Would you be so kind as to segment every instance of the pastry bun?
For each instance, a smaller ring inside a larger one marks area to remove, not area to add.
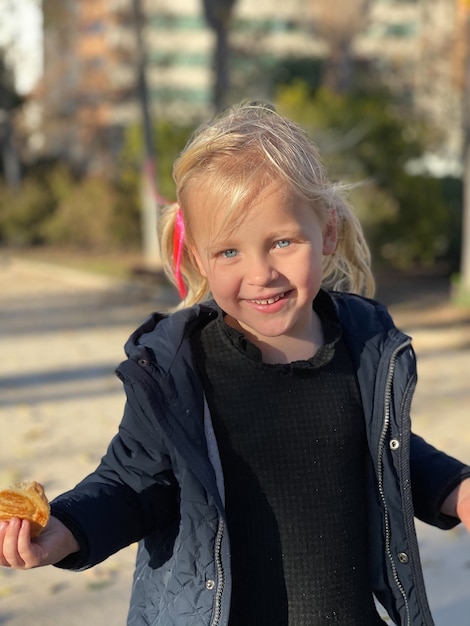
[[[35,481],[25,481],[14,483],[6,487],[0,488],[0,521],[7,521],[15,517],[29,521],[31,528],[31,538],[37,537],[44,529],[48,522],[50,514],[50,509],[49,504],[44,492],[42,485]]]

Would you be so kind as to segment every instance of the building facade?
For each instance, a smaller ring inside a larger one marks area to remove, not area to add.
[[[119,147],[124,128],[140,119],[142,94],[138,87],[139,51],[138,34],[145,48],[147,97],[153,119],[165,117],[191,124],[208,117],[213,111],[213,64],[216,36],[206,23],[202,0],[84,0],[44,0],[45,19],[44,46],[44,75],[37,96],[42,111],[43,149],[50,154],[65,155],[96,169],[112,166],[112,159]],[[458,0],[364,0],[361,27],[353,41],[352,52],[356,58],[374,65],[389,84],[405,93],[422,113],[444,128],[447,151],[458,153],[461,126],[460,93],[454,66],[459,39]],[[330,53],[330,47],[322,36],[315,7],[322,6],[318,0],[285,0],[274,8],[271,0],[238,0],[234,5],[230,29],[232,99],[269,97],[271,74],[284,59],[320,60]],[[142,21],[136,22],[135,6],[141,5]],[[325,6],[333,7],[338,0],[325,0]]]

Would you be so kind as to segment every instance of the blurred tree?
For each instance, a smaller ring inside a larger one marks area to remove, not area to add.
[[[15,110],[21,106],[23,99],[18,94],[15,88],[13,73],[6,61],[7,49],[0,49],[0,143],[2,170],[7,185],[14,187],[18,186],[20,182],[20,162],[14,139],[14,125],[13,118]]]
[[[0,243],[15,245],[67,244],[83,249],[119,249],[124,245],[127,250],[141,247],[141,216],[140,195],[142,155],[144,148],[140,125],[136,123],[127,129],[115,174],[112,180],[108,177],[79,173],[62,160],[47,160],[28,165],[21,189],[9,189],[0,180]],[[173,163],[193,130],[193,125],[181,126],[166,120],[160,120],[151,126],[152,140],[157,147],[159,188],[171,202],[175,197],[175,192],[172,171]],[[100,207],[99,216],[95,207]]]
[[[62,32],[63,36],[66,37],[69,29],[63,28],[68,22],[70,14],[70,2],[62,0],[42,0],[42,10],[44,27],[50,27],[51,23],[60,24],[62,28],[58,30],[58,33]]]
[[[282,85],[289,85],[299,81],[308,86],[312,95],[322,84],[325,63],[323,59],[314,59],[310,57],[304,58],[294,57],[282,58],[271,71],[269,77],[271,83],[275,90]]]
[[[48,152],[62,156],[78,169],[95,177],[94,187],[89,186],[90,196],[98,187],[97,176],[115,178],[117,152],[122,139],[123,127],[116,114],[116,105],[136,101],[140,105],[142,141],[140,159],[140,190],[142,250],[144,261],[149,267],[159,265],[159,254],[156,228],[158,207],[161,203],[155,177],[156,165],[154,139],[151,128],[149,98],[146,77],[147,54],[145,33],[146,19],[143,0],[133,0],[114,6],[104,1],[43,0],[45,55],[47,67],[43,83],[44,126]],[[128,50],[120,50],[114,46],[113,37],[119,30],[119,23],[125,23],[127,30],[135,34],[135,40]],[[119,67],[128,69],[129,81],[124,85],[114,80],[113,69]],[[57,225],[54,232],[61,232]]]
[[[70,1],[56,0],[42,0],[44,55],[45,68],[38,97],[41,108],[41,126],[45,139],[45,154],[63,159],[77,167],[83,167],[80,152],[82,142],[81,131],[82,125],[79,109],[81,95],[78,88],[79,68],[76,58],[77,30],[73,5]],[[92,160],[94,151],[88,150],[88,160]]]
[[[157,179],[156,164],[155,142],[151,123],[149,95],[146,76],[147,54],[145,39],[143,35],[144,17],[141,0],[133,0],[132,5],[137,57],[136,68],[136,76],[137,90],[141,113],[144,150],[141,168],[141,194],[142,248],[145,263],[150,270],[160,265],[160,253],[157,233],[158,211],[160,205],[164,203],[160,196]]]
[[[78,181],[74,181],[65,170],[57,169],[53,174],[55,178],[55,197],[57,204],[54,212],[42,222],[41,235],[46,243],[56,245],[65,245],[85,249],[108,249],[115,244],[116,213],[115,215],[116,195],[115,190],[108,180],[89,175]],[[125,242],[129,246],[130,236]],[[56,187],[64,187],[63,192]],[[98,212],[95,207],[100,207]]]
[[[194,129],[192,125],[179,125],[169,120],[161,119],[153,123],[152,130],[153,137],[156,147],[156,156],[159,164],[158,173],[158,183],[163,195],[171,203],[175,198],[175,190],[172,175],[173,164]],[[118,180],[119,184],[129,189],[134,189],[133,194],[137,197],[139,165],[143,147],[143,138],[138,125],[134,124],[128,127],[125,132],[123,148],[120,154],[118,172]]]
[[[230,86],[229,69],[229,48],[228,37],[233,8],[235,4],[236,0],[203,0],[203,4],[205,17],[209,25],[214,32],[216,40],[214,54],[214,80],[213,103],[216,111],[222,110],[226,104],[226,95]]]
[[[0,180],[0,243],[13,246],[66,245],[84,250],[95,249],[103,250],[138,249],[141,237],[140,224],[140,210],[138,193],[139,169],[136,165],[133,177],[124,174],[114,181],[102,176],[80,175],[63,162],[49,160],[28,165],[20,189],[8,188]]]
[[[0,243],[10,245],[35,245],[43,242],[42,228],[44,223],[54,211],[55,203],[48,187],[44,183],[33,177],[25,177],[22,182],[21,188],[16,188],[0,183]]]
[[[461,288],[466,297],[470,297],[470,0],[460,0],[460,5],[463,15],[465,50],[463,69],[463,158],[464,171],[463,174],[464,185],[463,208],[462,237],[461,282]]]
[[[314,30],[324,41],[328,47],[323,80],[323,84],[334,92],[342,93],[350,90],[354,81],[354,58],[352,52],[352,45],[356,36],[364,27],[367,21],[369,6],[369,0],[349,0],[345,2],[341,0],[310,0],[310,4]]]
[[[441,259],[448,260],[455,220],[451,214],[442,181],[431,177],[408,174],[408,162],[422,155],[432,135],[419,119],[397,106],[385,89],[366,94],[337,94],[322,86],[312,96],[306,83],[298,82],[279,89],[276,104],[278,110],[299,122],[316,142],[332,177],[352,185],[351,194],[353,202],[374,252],[374,258],[402,268],[418,264],[432,264]]]
[[[44,58],[45,70],[38,95],[40,100],[44,141],[44,153],[65,159],[83,171],[112,177],[115,169],[115,160],[122,134],[122,123],[116,110],[135,102],[137,94],[137,75],[141,65],[132,41],[123,47],[116,45],[116,32],[121,28],[120,23],[125,23],[126,32],[132,33],[133,24],[132,2],[108,3],[103,0],[43,0],[44,28]],[[129,78],[125,81],[116,80],[116,73],[123,70]]]

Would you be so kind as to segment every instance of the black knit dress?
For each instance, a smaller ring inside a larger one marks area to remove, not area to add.
[[[384,626],[375,608],[369,580],[368,531],[366,496],[366,462],[368,454],[363,413],[354,369],[329,297],[321,291],[313,304],[322,321],[324,345],[311,360],[279,365],[263,364],[259,349],[225,323],[223,313],[194,336],[193,347],[212,417],[224,472],[226,509],[231,549],[233,589],[229,626]]]

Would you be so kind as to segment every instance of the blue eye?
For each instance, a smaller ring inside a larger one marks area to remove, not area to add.
[[[276,247],[281,248],[285,248],[289,246],[290,246],[291,242],[289,239],[283,239],[276,242]]]
[[[229,259],[234,258],[237,254],[238,253],[236,249],[228,249],[226,250],[225,250],[221,253],[223,257]]]

